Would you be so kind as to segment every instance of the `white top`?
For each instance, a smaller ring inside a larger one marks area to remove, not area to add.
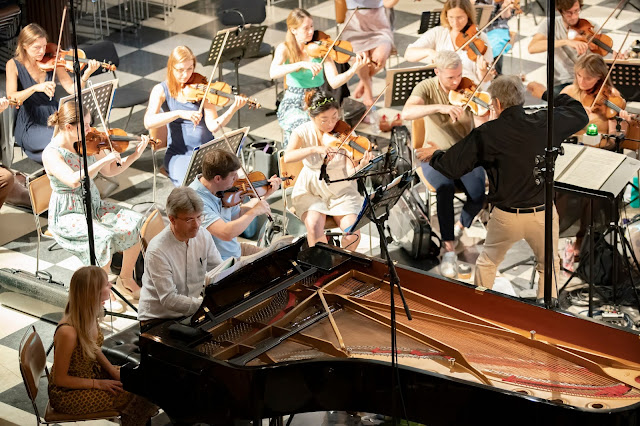
[[[356,7],[365,8],[379,8],[383,6],[383,0],[346,0],[346,5],[348,9],[355,9]]]
[[[439,51],[455,51],[456,49],[450,36],[448,28],[441,26],[437,26],[422,34],[420,38],[407,47],[427,48]],[[476,62],[469,59],[466,52],[457,52],[462,60],[463,70],[463,77],[466,77],[477,83],[479,79],[476,73],[477,69]],[[488,38],[484,32],[478,36],[487,46],[487,50],[483,56],[488,65],[493,61],[493,54]]]
[[[222,260],[210,234],[206,229],[200,227],[195,238],[189,240],[188,244],[177,240],[171,231],[171,227],[167,226],[156,236],[152,239],[145,253],[145,269],[143,277],[143,284],[140,295],[138,317],[140,321],[161,318],[176,318],[191,315],[198,309],[202,301],[201,295],[204,285],[205,273],[220,264]]]

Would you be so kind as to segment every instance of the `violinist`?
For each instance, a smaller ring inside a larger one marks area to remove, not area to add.
[[[429,162],[432,167],[450,179],[458,179],[481,165],[486,169],[489,179],[489,192],[488,199],[494,207],[487,225],[487,233],[483,251],[477,259],[474,284],[491,289],[494,283],[497,268],[504,259],[506,253],[512,245],[523,238],[530,246],[538,262],[536,268],[540,276],[537,293],[538,302],[542,303],[544,292],[544,248],[545,206],[544,185],[537,185],[532,171],[536,164],[536,156],[544,155],[547,138],[547,111],[542,110],[528,115],[524,110],[525,90],[519,77],[502,75],[496,78],[488,89],[492,98],[491,120],[471,131],[469,135],[445,151],[437,150]],[[580,103],[565,95],[560,95],[555,99],[554,118],[554,145],[558,146],[563,140],[584,126],[588,119]],[[557,249],[559,236],[558,217],[554,207],[553,230],[553,244]],[[549,282],[552,286],[553,303],[557,306],[557,287]],[[554,252],[554,269],[559,272],[559,256]]]
[[[454,180],[450,179],[429,165],[427,160],[435,149],[447,150],[471,132],[474,127],[473,113],[458,106],[450,105],[448,95],[451,90],[456,90],[463,79],[462,62],[459,56],[451,51],[442,51],[435,58],[436,76],[423,81],[416,86],[401,112],[403,120],[415,120],[424,119],[426,140],[422,148],[416,149],[416,156],[422,162],[421,167],[427,181],[436,190],[437,212],[444,252],[440,268],[442,275],[453,279],[459,275],[466,275],[471,272],[466,265],[458,265],[455,247],[465,228],[471,226],[473,220],[483,207],[485,196],[485,173],[481,166],[469,171],[459,179],[464,187],[467,197],[459,220],[454,223],[454,202],[455,185]]]
[[[281,181],[277,175],[272,176],[268,181],[268,189],[261,200],[254,198],[242,205],[225,206],[222,199],[219,195],[232,188],[238,179],[238,172],[241,168],[241,164],[237,156],[225,150],[217,149],[209,152],[205,155],[202,165],[202,172],[189,186],[195,190],[204,203],[202,226],[210,232],[217,248],[224,260],[230,257],[238,258],[260,252],[260,248],[250,244],[237,242],[237,237],[244,232],[254,219],[261,215],[270,213],[270,205],[265,199],[279,188]]]
[[[185,92],[189,83],[201,83],[193,79],[202,77],[198,74],[194,73],[196,65],[196,58],[192,51],[186,46],[177,46],[170,54],[167,65],[167,76],[166,80],[155,86],[152,91],[144,118],[144,124],[147,129],[151,129],[166,125],[168,130],[167,143],[167,149],[164,159],[164,165],[172,182],[177,186],[181,185],[189,165],[193,149],[213,139],[212,135],[227,125],[235,113],[247,103],[247,98],[236,96],[233,102],[224,113],[218,116],[214,105],[204,99],[204,113],[199,112],[200,103],[185,96]]]
[[[464,34],[475,27],[475,9],[469,0],[447,0],[440,15],[440,26],[432,28],[426,32],[416,41],[409,45],[404,56],[408,60],[413,62],[424,61],[430,63],[434,62],[439,51],[454,51],[464,43],[457,42],[465,39]],[[475,60],[470,59],[466,49],[458,52],[462,60],[463,76],[468,78],[477,83],[481,80],[487,71],[488,65],[493,59],[492,48],[489,44],[489,40],[486,34],[482,33],[478,36],[478,43],[484,43],[486,50],[483,55],[478,55]],[[485,80],[490,80],[490,76]]]
[[[302,161],[304,165],[295,183],[292,194],[292,204],[300,218],[305,224],[307,232],[307,239],[309,246],[313,246],[318,242],[327,242],[324,232],[326,216],[331,216],[343,231],[354,224],[363,202],[363,197],[358,193],[356,181],[348,181],[329,183],[319,179],[323,162],[327,161],[327,173],[332,181],[344,178],[368,164],[372,157],[371,152],[367,151],[358,163],[347,157],[343,150],[338,151],[333,147],[338,140],[331,134],[339,121],[339,103],[320,89],[305,94],[305,104],[310,120],[294,130],[284,156],[284,162],[291,163]],[[357,231],[343,237],[342,245],[345,249],[356,250],[361,234]]]
[[[47,48],[47,34],[39,25],[32,23],[23,28],[18,35],[15,56],[6,63],[6,88],[7,96],[22,103],[22,107],[18,110],[15,125],[15,138],[17,145],[21,147],[27,156],[38,163],[42,162],[42,151],[50,141],[53,134],[52,129],[47,126],[47,119],[57,108],[58,101],[54,96],[56,85],[52,80],[54,71],[44,71],[42,64]],[[55,75],[62,86],[69,94],[75,93],[75,87],[73,79],[62,67],[58,67]],[[80,78],[83,87],[88,79],[100,66],[99,61],[91,60]]]
[[[358,54],[353,64],[349,70],[339,74],[333,60],[329,56],[321,66],[322,58],[313,58],[306,52],[306,45],[314,38],[314,23],[311,15],[304,9],[296,8],[291,11],[287,18],[287,32],[285,41],[277,46],[270,69],[270,79],[285,77],[286,88],[283,98],[278,107],[277,117],[284,134],[284,145],[287,146],[292,131],[300,125],[309,121],[309,116],[303,109],[304,94],[311,89],[316,89],[325,84],[325,80],[334,89],[346,84],[355,74],[369,62],[363,54]]]
[[[393,34],[387,10],[393,8],[400,0],[346,0],[347,12],[345,22],[349,19],[350,14],[355,15],[349,21],[342,34],[342,38],[350,42],[355,52],[364,52],[370,61],[369,65],[360,69],[357,73],[360,79],[353,95],[357,99],[362,98],[364,104],[367,108],[373,104],[372,81],[372,76],[379,72],[384,66],[394,45]]]
[[[499,12],[506,10],[486,28],[486,33],[495,59],[506,43],[509,44],[511,40],[511,35],[509,29],[508,22],[512,15],[513,10],[509,7],[519,5],[519,0],[475,0],[474,4],[484,4],[494,6],[490,19],[493,19]],[[502,74],[502,65],[504,56],[501,56],[495,66],[496,74]],[[509,45],[504,51],[505,55],[512,48]]]
[[[49,229],[60,246],[78,257],[84,265],[90,265],[86,219],[84,211],[83,191],[81,182],[82,168],[82,157],[75,151],[75,143],[80,140],[79,112],[75,102],[69,101],[49,117],[48,123],[54,130],[54,136],[51,142],[43,152],[43,163],[50,180],[52,191],[49,207]],[[122,268],[116,284],[124,288],[136,300],[139,296],[140,289],[133,277],[133,270],[140,251],[139,232],[144,218],[141,214],[115,204],[101,200],[97,187],[91,181],[91,196],[96,262],[108,272],[112,256],[116,252],[123,252]],[[141,136],[142,140],[131,155],[121,158],[118,152],[100,152],[96,155],[88,157],[89,171],[89,178],[92,179],[99,173],[105,176],[115,176],[126,170],[143,152],[149,141],[148,136]],[[89,132],[90,113],[86,112],[85,117],[85,133]]]

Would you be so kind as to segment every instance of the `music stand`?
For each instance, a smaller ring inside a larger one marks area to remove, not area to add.
[[[428,78],[435,76],[435,65],[426,65],[417,67],[397,69],[391,69],[387,70],[386,79],[387,87],[385,95],[385,108],[396,106],[403,106],[411,94],[415,86],[422,81]]]
[[[220,80],[222,80],[222,70],[221,63],[229,61],[233,62],[236,76],[236,89],[239,94],[240,92],[239,62],[244,58],[257,56],[260,50],[267,27],[246,24],[241,31],[240,28],[232,28],[220,30],[213,39],[205,65],[214,65],[223,46],[223,42],[227,33],[229,33],[224,49],[220,58],[219,70]],[[241,127],[240,110],[236,111],[237,123],[237,127]]]
[[[90,112],[92,117],[98,117],[96,110],[97,108],[108,123],[108,120],[115,91],[118,84],[118,79],[113,79],[98,84],[92,85],[92,87],[98,101],[98,106],[96,107],[91,90],[89,87],[83,89],[81,93],[83,106],[85,110]],[[76,96],[73,94],[60,98],[58,110],[60,110],[65,103],[69,101],[75,101]]]
[[[614,85],[620,92],[626,101],[640,101],[640,59],[630,59],[626,60],[617,60],[615,66],[611,73],[610,77]],[[606,64],[610,67],[613,62],[613,59],[605,59]]]
[[[422,34],[430,29],[440,25],[440,16],[441,10],[435,10],[433,11],[424,11],[421,16],[420,25],[418,30],[418,34]]]
[[[205,154],[211,150],[216,149],[229,150],[226,140],[227,138],[235,156],[238,155],[242,142],[248,133],[250,128],[249,127],[245,127],[233,131],[226,134],[226,139],[224,136],[212,140],[195,148],[192,154],[187,172],[183,180],[182,186],[188,186],[202,171],[202,164]]]

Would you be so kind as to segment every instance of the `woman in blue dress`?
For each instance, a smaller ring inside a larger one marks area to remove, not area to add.
[[[151,93],[144,119],[145,128],[151,129],[166,125],[168,130],[167,143],[168,145],[164,160],[164,164],[171,180],[176,186],[181,185],[187,170],[194,148],[213,139],[215,132],[222,129],[231,119],[234,113],[245,105],[247,100],[241,96],[237,96],[226,112],[218,116],[214,105],[205,100],[204,115],[199,112],[200,102],[189,102],[182,91],[190,82],[196,66],[196,57],[187,46],[178,46],[172,52],[168,60],[167,69],[167,79],[154,87]]]
[[[43,28],[36,24],[32,23],[23,28],[18,37],[15,57],[6,63],[6,91],[9,98],[22,102],[21,106],[17,113],[14,135],[17,143],[32,160],[41,163],[42,152],[52,138],[53,129],[47,126],[47,118],[57,110],[58,100],[54,95],[56,84],[53,80],[53,71],[45,72],[38,67],[38,62],[44,58],[47,41],[47,35]],[[73,80],[63,67],[58,67],[56,74],[57,80],[70,95],[75,92],[75,85]],[[101,66],[98,61],[90,60],[81,77],[83,88],[90,75]]]
[[[270,69],[270,79],[276,79],[285,77],[286,89],[282,100],[278,107],[277,117],[284,134],[284,145],[287,146],[291,132],[301,125],[311,120],[303,107],[305,93],[310,90],[318,88],[324,84],[326,79],[332,89],[336,89],[345,84],[363,67],[371,63],[364,54],[358,54],[351,68],[342,73],[338,73],[335,62],[329,57],[320,65],[322,58],[312,58],[306,52],[306,44],[312,40],[314,35],[314,24],[311,15],[304,9],[296,8],[291,11],[287,18],[287,33],[284,42],[277,46]]]
[[[55,129],[53,138],[43,153],[43,163],[51,184],[52,190],[49,206],[49,228],[59,246],[75,255],[86,265],[90,264],[86,218],[81,177],[84,173],[82,167],[82,157],[77,153],[74,144],[80,139],[79,112],[75,102],[66,102],[61,109],[50,116],[49,125]],[[142,215],[134,211],[101,199],[97,188],[91,179],[91,188],[90,192],[93,222],[94,242],[96,263],[108,271],[113,253],[123,252],[122,268],[116,285],[122,285],[136,300],[139,296],[140,289],[133,277],[133,270],[140,251],[139,232],[144,219]],[[115,176],[126,170],[143,152],[149,141],[148,136],[142,136],[141,141],[131,155],[121,158],[118,152],[101,151],[97,154],[88,156],[89,178],[92,179],[99,173],[105,176]],[[91,119],[90,114],[85,114],[85,123],[89,123]],[[85,132],[89,132],[89,126],[85,125]]]

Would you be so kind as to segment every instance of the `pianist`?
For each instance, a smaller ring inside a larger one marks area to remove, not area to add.
[[[203,202],[194,190],[188,187],[180,187],[173,189],[167,200],[166,211],[171,224],[151,240],[145,254],[145,270],[139,304],[139,318],[143,332],[164,319],[177,318],[193,314],[201,304],[205,273],[221,263],[222,259],[208,231],[200,226],[203,216]]]

